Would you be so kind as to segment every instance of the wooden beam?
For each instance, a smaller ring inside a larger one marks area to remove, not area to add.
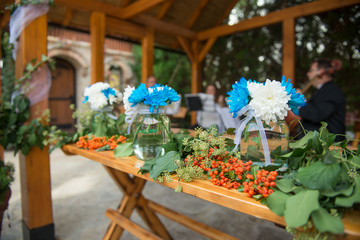
[[[185,26],[188,30],[189,29],[193,26],[200,15],[202,11],[205,7],[208,4],[209,0],[203,0],[201,1],[198,7],[193,13],[189,20],[186,24]],[[175,49],[176,49],[178,45],[178,42],[174,42],[176,43],[171,47]]]
[[[185,27],[189,29],[190,28],[193,26],[200,15],[202,11],[205,7],[208,4],[209,0],[202,0],[197,8],[193,13],[191,17],[188,22],[187,22]]]
[[[211,227],[195,220],[180,213],[174,211],[161,205],[151,201],[149,201],[148,207],[160,214],[190,229],[210,239],[234,240],[238,240],[238,238],[233,237],[225,233]]]
[[[160,10],[157,15],[157,19],[159,19],[159,20],[163,18],[171,6],[173,4],[174,0],[169,0],[165,2],[164,2]]]
[[[159,237],[143,228],[122,215],[116,211],[109,208],[105,214],[111,221],[115,223],[122,228],[127,230],[128,231],[133,235],[139,239],[158,240],[159,240],[163,239]]]
[[[65,15],[63,20],[62,23],[63,26],[69,26],[70,23],[73,16],[73,10],[69,9],[66,9]]]
[[[187,40],[179,36],[177,37],[179,38],[177,38],[187,55],[191,62],[195,61],[196,60],[191,49]]]
[[[55,0],[55,5],[62,6],[77,10],[83,11],[96,12],[100,11],[108,16],[122,19],[127,14],[124,12],[124,8],[120,7],[97,0],[83,0],[79,1],[69,0]],[[154,30],[168,34],[176,36],[180,35],[180,36],[191,39],[195,39],[196,35],[196,32],[187,29],[176,25],[165,22],[159,20],[154,17],[148,16],[144,14],[139,14],[129,19],[133,22],[150,27],[154,28]]]
[[[37,147],[33,147],[26,157],[21,152],[19,161],[21,184],[21,199],[22,205],[23,231],[24,239],[55,239],[52,209],[51,191],[50,170],[50,161],[48,151],[48,146],[41,150]],[[16,62],[15,63],[15,72],[16,78],[21,77],[28,62],[35,58],[39,61],[42,55],[47,55],[47,14],[37,18],[27,25],[20,35],[19,39]],[[31,112],[29,121],[40,116],[48,107],[48,99],[46,98],[31,106],[30,110]],[[41,71],[45,73],[33,79],[47,84],[47,71]]]
[[[114,33],[123,35],[140,39],[144,38],[146,34],[146,28],[138,24],[129,22],[130,21],[126,21],[112,17],[107,16],[106,19],[106,29],[108,33]]]
[[[91,83],[102,82],[104,81],[104,53],[105,31],[105,14],[98,12],[91,13],[90,22],[91,47]]]
[[[217,38],[210,38],[203,47],[200,52],[198,56],[197,62],[202,62],[206,55],[213,45],[215,43],[216,39]]]
[[[123,19],[127,19],[132,17],[140,13],[144,12],[157,5],[160,3],[164,2],[166,0],[140,0],[131,4],[124,8],[122,16]]]
[[[231,26],[227,25],[217,27],[200,32],[197,35],[197,40],[201,41],[213,37],[218,37],[233,34],[231,33],[245,31],[256,28],[269,25],[280,22],[288,18],[295,18],[319,13],[332,10],[343,7],[359,4],[360,0],[319,0],[321,1],[316,1],[299,5],[294,7],[291,7],[269,13],[267,15],[254,17],[254,18],[242,21],[237,24]]]
[[[121,7],[125,7],[129,4],[131,0],[122,0],[120,5]]]
[[[289,18],[285,20],[284,19],[282,26],[283,51],[282,56],[282,72],[286,79],[290,78],[292,83],[295,84],[295,19],[293,18]]]
[[[181,36],[190,39],[195,39],[196,36],[196,32],[173,24],[167,23],[163,21],[157,19],[143,14],[140,15],[136,16],[130,20],[132,20],[140,24],[145,24],[146,26],[154,28],[157,31],[176,36]]]
[[[228,7],[223,14],[219,19],[217,23],[216,22],[216,26],[221,25],[227,17],[228,17],[232,10],[239,1],[240,0],[232,0],[232,1],[228,6]]]
[[[80,11],[97,12],[105,13],[107,15],[116,17],[121,18],[121,17],[124,13],[124,8],[104,2],[103,2],[96,0],[83,0],[79,1],[69,0],[54,0],[55,6],[62,6]]]
[[[146,80],[149,76],[153,75],[153,67],[154,47],[154,29],[152,28],[148,28],[145,36],[142,41],[142,83],[146,84]]]
[[[194,60],[195,61],[191,61],[191,93],[199,93],[201,90],[201,85],[202,69],[202,63],[197,61],[198,57],[199,42],[193,40],[192,45],[191,44]],[[196,122],[196,112],[192,112],[191,115],[191,123],[193,126]]]

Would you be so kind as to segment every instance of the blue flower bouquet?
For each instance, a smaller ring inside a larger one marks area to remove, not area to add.
[[[245,158],[250,160],[265,159],[265,165],[271,164],[269,145],[273,149],[282,145],[287,145],[288,128],[286,124],[283,120],[287,115],[288,111],[292,110],[295,114],[299,113],[298,108],[305,105],[305,97],[296,92],[289,79],[287,82],[283,75],[282,82],[267,79],[265,82],[261,83],[251,80],[248,81],[244,78],[232,85],[233,89],[229,92],[228,104],[231,112],[235,118],[239,115],[243,117],[240,122],[237,128],[234,141],[236,145],[234,151],[240,143],[241,152]],[[281,139],[276,142],[275,139]]]
[[[129,123],[128,134],[130,134],[130,129],[132,129],[133,145],[134,152],[138,159],[148,160],[164,154],[164,150],[162,146],[166,143],[170,141],[170,122],[168,118],[165,114],[165,106],[172,104],[180,99],[176,91],[170,87],[157,84],[153,87],[147,88],[143,83],[137,88],[126,87],[124,94],[124,104],[126,117],[125,121]]]

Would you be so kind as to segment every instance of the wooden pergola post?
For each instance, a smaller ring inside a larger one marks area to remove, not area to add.
[[[52,209],[50,170],[50,163],[49,161],[48,146],[41,150],[37,147],[33,147],[27,156],[20,153],[20,165],[21,191],[22,209],[23,231],[24,239],[47,239],[51,240],[55,239]],[[47,55],[47,16],[44,15],[37,18],[33,21],[24,29],[19,38],[19,42],[16,63],[16,79],[22,75],[27,63],[35,58],[40,61],[42,54]],[[35,104],[30,109],[31,113],[30,120],[41,116],[44,110],[48,109],[48,99],[46,98]],[[47,77],[45,73],[42,77]]]
[[[282,23],[282,29],[283,47],[282,72],[284,76],[288,79],[290,78],[292,83],[295,84],[295,19],[293,18],[286,18]]]
[[[148,77],[152,75],[153,75],[153,71],[154,53],[154,30],[155,29],[147,27],[145,37],[142,38],[142,66],[141,70],[142,76],[141,82],[145,84]]]
[[[105,24],[106,18],[104,13],[96,12],[91,13],[90,23],[91,45],[91,83],[102,82],[104,81],[104,54],[105,32]]]

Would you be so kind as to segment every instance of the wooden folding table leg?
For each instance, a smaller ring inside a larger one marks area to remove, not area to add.
[[[135,207],[144,221],[154,233],[162,237],[163,239],[170,240],[172,239],[170,235],[162,223],[153,210],[149,209],[147,205],[147,201],[141,193],[145,185],[146,180],[136,177],[131,178],[128,174],[115,169],[104,166],[107,171],[122,191],[123,191],[124,195],[119,205],[117,212],[126,218],[130,218],[130,217]],[[109,226],[107,231],[103,239],[110,240],[120,239],[124,229],[117,224],[113,220]]]
[[[144,229],[138,225],[123,216],[116,211],[109,209],[108,209],[105,215],[111,219],[115,223],[129,231],[132,234],[140,239],[159,240],[161,240],[161,238]]]

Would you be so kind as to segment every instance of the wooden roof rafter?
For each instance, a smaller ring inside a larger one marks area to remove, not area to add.
[[[188,21],[185,26],[187,29],[191,29],[191,28],[199,17],[202,11],[209,2],[211,0],[202,0],[198,6],[198,7],[193,13],[191,17]],[[179,42],[175,42],[175,44],[171,47],[173,48],[177,48]]]
[[[161,9],[160,10],[157,15],[157,19],[159,19],[159,20],[163,18],[171,6],[173,4],[174,0],[169,0],[165,2],[164,2]]]
[[[127,13],[125,14],[124,12],[130,9],[132,9],[131,4],[124,8],[116,6],[97,0],[83,0],[79,1],[67,0],[55,0],[55,5],[57,5],[81,11],[87,11],[91,12],[100,10],[108,16],[124,20],[126,20],[143,25],[154,28],[155,31],[166,33],[175,36],[179,35],[191,39],[195,39],[196,35],[196,32],[187,29],[183,27],[162,21],[154,17],[141,13],[133,15],[135,10],[132,10],[132,17]],[[140,0],[132,4],[147,1],[152,3],[151,7],[152,7],[163,2],[170,1],[168,0]],[[148,3],[146,10],[150,8],[150,6]],[[143,13],[145,10],[143,7]]]

